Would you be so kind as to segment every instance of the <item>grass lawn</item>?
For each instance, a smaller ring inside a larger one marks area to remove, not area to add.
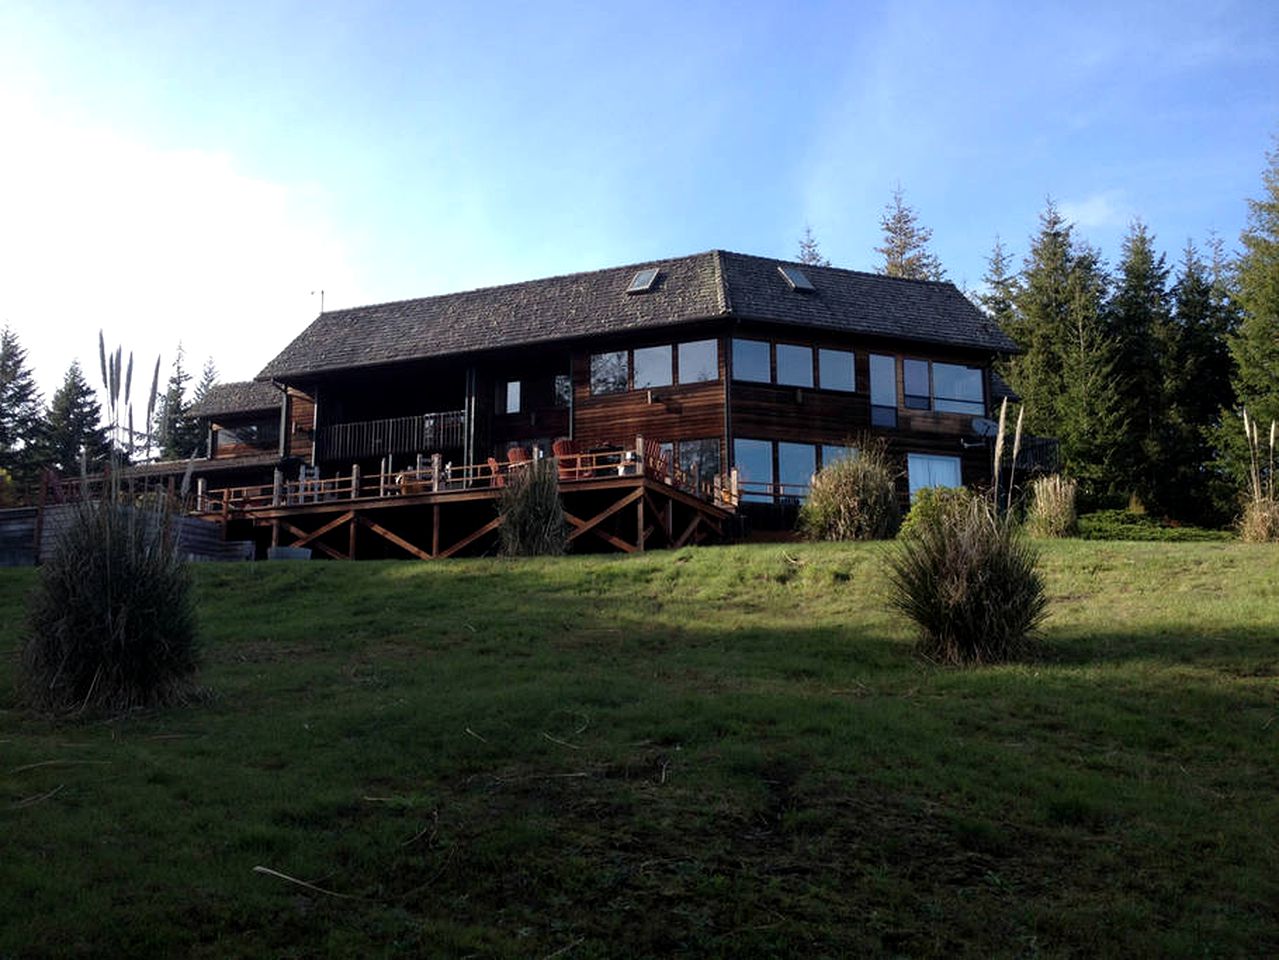
[[[633,956],[1279,956],[1279,551],[1234,543],[1074,543],[1044,548],[1052,605],[1042,662],[954,672],[915,660],[910,632],[884,610],[880,546],[751,546],[558,561],[211,565],[197,569],[208,698],[181,709],[55,725],[16,709],[11,674],[30,571],[0,571],[0,957]]]

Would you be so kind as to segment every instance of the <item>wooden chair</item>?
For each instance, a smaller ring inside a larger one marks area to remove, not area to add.
[[[557,463],[558,475],[560,480],[573,480],[585,475],[581,462],[582,446],[575,440],[561,439],[553,442],[552,451]]]
[[[528,452],[521,446],[508,448],[508,462],[513,465],[524,464],[530,462],[531,458]]]
[[[657,443],[645,443],[644,460],[646,474],[667,482],[670,482],[670,454]]]

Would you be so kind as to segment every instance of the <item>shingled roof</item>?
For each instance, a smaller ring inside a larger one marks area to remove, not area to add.
[[[816,289],[810,293],[794,291],[776,269],[786,261],[718,251],[412,300],[324,312],[259,373],[258,379],[290,379],[315,373],[472,352],[501,347],[551,342],[663,327],[716,318],[755,320],[1006,353],[1018,348],[950,283],[904,280],[836,268],[799,265]],[[644,294],[625,293],[635,273],[648,267],[660,270],[655,286]]]
[[[211,387],[205,397],[191,406],[189,415],[197,417],[208,417],[231,413],[244,413],[280,409],[282,390],[268,382],[244,381],[216,384]]]

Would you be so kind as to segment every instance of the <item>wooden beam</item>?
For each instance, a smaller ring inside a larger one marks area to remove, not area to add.
[[[410,542],[375,522],[361,515],[357,515],[355,519],[358,523],[392,543],[400,547],[419,559],[426,560],[434,559],[430,553],[419,548]]]
[[[437,502],[433,507],[432,512],[432,544],[430,552],[434,555],[438,555],[439,551],[441,512],[440,506]]]
[[[589,532],[626,553],[635,553],[638,549],[633,545],[599,528],[589,528]],[[565,510],[565,518],[576,527],[582,528],[579,532],[586,532],[586,522]]]
[[[570,521],[577,528],[569,534],[568,540],[572,541],[584,533],[589,532],[601,522],[642,497],[644,493],[643,488],[637,488],[603,511],[586,521],[581,520],[566,513],[566,517],[571,517]]]
[[[326,544],[320,541],[315,541],[312,545],[320,550],[333,559],[342,560],[348,559],[345,555],[332,548]],[[304,537],[309,536],[306,532],[295,526],[287,521],[281,520],[279,522],[281,526],[297,536]]]
[[[357,538],[358,523],[354,521],[350,523],[348,530],[348,557],[351,561],[356,559]]]
[[[645,528],[645,498],[642,497],[638,500],[637,507],[636,546],[641,553],[644,549],[648,533]]]
[[[703,515],[699,512],[695,512],[691,521],[677,539],[672,544],[672,549],[677,549],[685,545],[689,539],[699,527]]]
[[[311,532],[303,536],[291,545],[295,547],[304,547],[319,537],[344,524],[352,521],[356,515],[352,512],[348,511]]]
[[[498,516],[471,534],[456,543],[447,549],[437,554],[438,558],[443,559],[450,556],[469,545],[484,535],[496,529],[501,525],[503,517]]]

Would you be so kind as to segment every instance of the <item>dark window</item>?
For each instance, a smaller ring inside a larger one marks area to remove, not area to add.
[[[783,498],[806,499],[812,477],[816,470],[816,447],[812,445],[787,442],[778,442],[778,478],[781,485],[780,493]]]
[[[936,362],[932,366],[934,406],[935,410],[982,416],[985,412],[983,385],[983,372],[981,368]]]
[[[896,362],[894,357],[886,355],[870,355],[870,384],[871,422],[872,426],[894,428],[897,422],[897,395]]]
[[[805,274],[798,267],[791,265],[779,265],[778,269],[793,290],[808,292],[813,292],[815,288]]]
[[[627,294],[646,292],[651,289],[659,274],[659,270],[654,268],[648,268],[638,271],[633,278],[631,283],[627,290]]]
[[[554,376],[553,391],[553,406],[558,407],[567,407],[571,405],[572,393],[572,384],[570,374],[558,374]]]
[[[617,351],[608,353],[592,354],[591,359],[591,395],[599,395],[625,392],[628,388],[629,372],[627,351]]]
[[[733,379],[767,383],[771,381],[770,356],[770,344],[765,341],[736,339],[732,340]]]
[[[639,389],[654,387],[668,386],[672,384],[672,348],[668,345],[640,348],[633,350],[634,388]]]
[[[216,428],[214,438],[215,448],[224,448],[243,446],[261,450],[274,450],[278,448],[280,435],[278,418],[271,418],[233,426]]]
[[[903,374],[904,404],[907,409],[929,410],[931,406],[930,398],[931,394],[929,378],[929,361],[906,359],[903,362]]]
[[[682,384],[713,381],[719,379],[718,358],[718,341],[711,339],[678,344],[678,380]]]
[[[854,353],[849,350],[819,349],[819,385],[822,389],[846,391],[855,391]]]
[[[517,380],[505,381],[499,389],[499,412],[506,414],[519,413],[521,406],[521,382]]]
[[[680,440],[678,444],[678,462],[681,469],[690,475],[696,465],[699,479],[709,483],[712,478],[720,473],[720,442],[718,438],[708,438],[706,439]]]
[[[788,344],[776,344],[777,383],[790,386],[809,387],[813,386],[813,352],[811,347]]]

